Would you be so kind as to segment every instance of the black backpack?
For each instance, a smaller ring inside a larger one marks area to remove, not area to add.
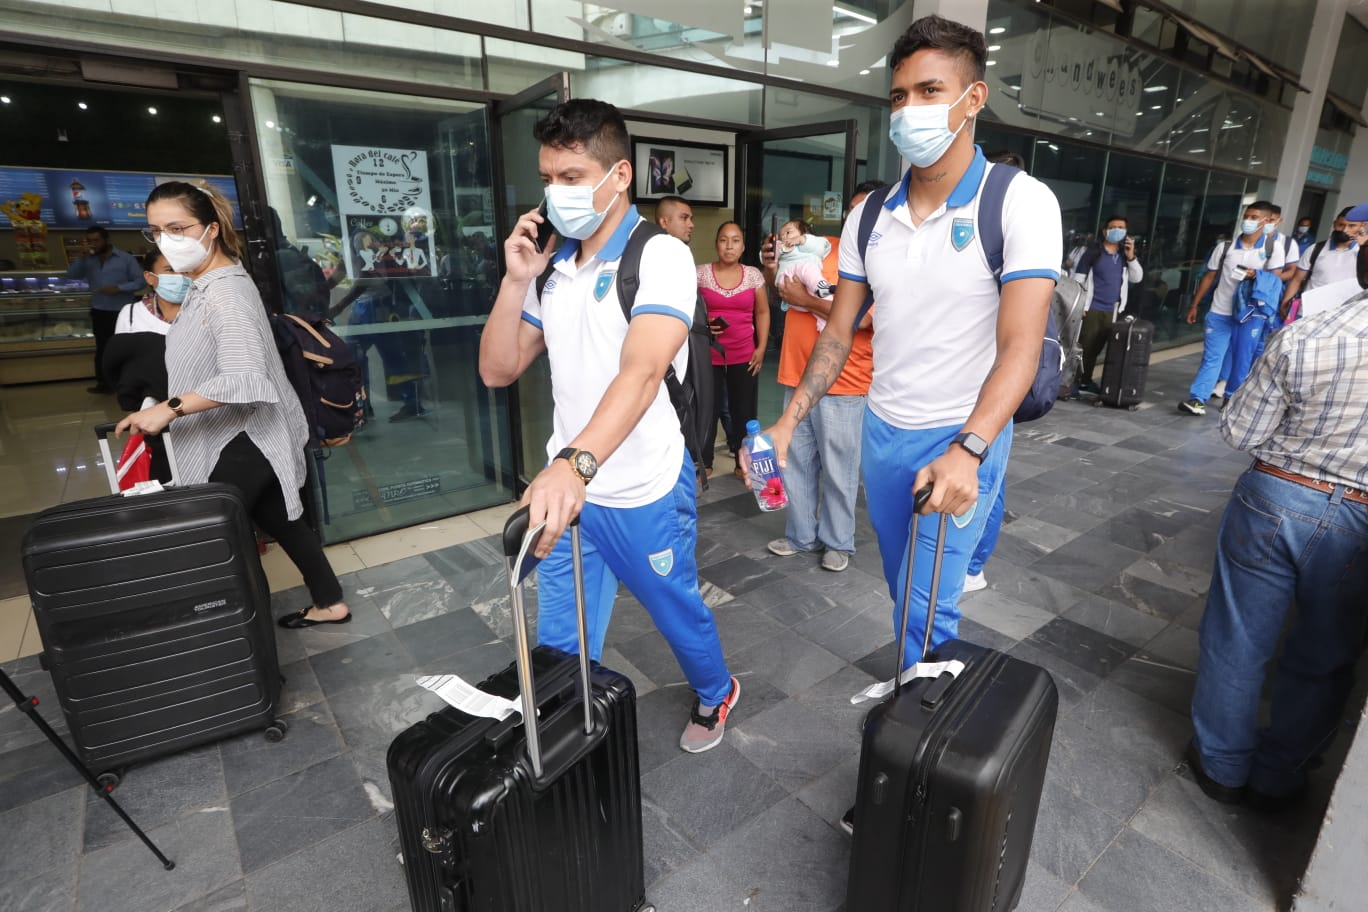
[[[286,245],[276,250],[276,256],[284,302],[284,312],[305,315],[326,313],[329,305],[330,289],[321,267],[303,251],[291,245]]]
[[[707,490],[708,484],[702,461],[703,447],[712,441],[714,391],[711,351],[716,345],[709,328],[706,305],[701,294],[696,294],[694,315],[687,343],[688,355],[686,374],[682,382],[671,365],[667,370],[664,380],[671,402],[676,412],[687,449],[694,463],[701,488]],[[632,309],[640,283],[640,262],[646,244],[653,238],[667,233],[657,225],[642,221],[633,229],[618,263],[615,284],[624,317],[630,322]],[[553,268],[549,264],[547,270],[536,280],[536,290],[539,300]]]
[[[367,396],[360,367],[350,345],[332,331],[328,320],[288,314],[272,315],[272,327],[287,376],[299,399],[309,428],[309,445],[311,449],[340,446],[348,443],[354,431],[364,424],[364,407]]]

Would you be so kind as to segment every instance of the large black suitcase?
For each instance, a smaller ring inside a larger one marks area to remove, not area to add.
[[[253,729],[265,729],[270,740],[282,738],[286,726],[274,717],[281,686],[268,584],[259,560],[253,528],[237,490],[227,485],[204,484],[133,496],[110,496],[61,505],[40,513],[26,532],[22,545],[23,563],[34,614],[44,649],[39,661],[49,670],[79,756],[108,783],[117,782],[118,768]],[[113,424],[95,430],[102,439]]]
[[[544,647],[529,651],[521,587],[536,561],[530,556],[541,529],[529,529],[526,508],[512,515],[503,533],[511,586],[517,658],[514,664],[479,685],[481,690],[520,701],[523,712],[502,720],[470,715],[454,708],[445,708],[397,736],[387,756],[412,910],[425,912],[654,912],[644,899],[643,849],[634,688],[630,679],[588,661],[585,641],[578,525],[571,528],[579,609],[580,657]],[[536,712],[529,712],[532,691]]]
[[[1058,691],[1047,672],[1005,654],[960,641],[948,641],[928,656],[947,523],[941,516],[923,658],[915,670],[935,675],[934,663],[963,663],[933,677],[898,674],[893,695],[870,712],[864,725],[846,909],[873,912],[995,912],[1015,908],[1023,886],[1058,706]],[[919,518],[913,516],[898,663],[902,669],[912,562]],[[930,489],[916,499],[920,507]]]
[[[1104,404],[1114,407],[1124,407],[1134,410],[1143,401],[1154,338],[1154,327],[1150,321],[1127,317],[1112,324],[1109,334],[1099,393],[1094,404]]]

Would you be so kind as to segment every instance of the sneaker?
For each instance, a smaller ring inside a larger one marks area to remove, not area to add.
[[[853,806],[845,812],[841,818],[840,823],[841,829],[848,835],[853,836],[854,830],[854,825],[855,807]]]
[[[963,591],[967,593],[986,589],[988,585],[982,572],[975,574],[967,574],[964,582]]]
[[[738,701],[741,691],[739,680],[733,675],[731,692],[725,701],[714,708],[708,717],[699,714],[700,702],[695,698],[690,720],[680,738],[680,748],[691,753],[701,753],[714,747],[722,741],[727,717]]]
[[[1210,798],[1223,804],[1238,804],[1243,802],[1246,790],[1244,786],[1229,786],[1218,782],[1209,776],[1202,763],[1200,755],[1194,742],[1189,742],[1184,758],[1198,786]]]
[[[788,557],[800,553],[800,549],[795,548],[788,539],[785,537],[770,541],[767,546],[768,550],[774,555],[782,557]]]
[[[1183,402],[1179,403],[1178,408],[1181,411],[1200,416],[1205,414],[1206,405],[1196,398],[1191,398]]]
[[[848,554],[844,552],[833,550],[826,550],[823,555],[821,565],[823,569],[834,572],[840,572],[846,570],[849,564],[850,559]]]

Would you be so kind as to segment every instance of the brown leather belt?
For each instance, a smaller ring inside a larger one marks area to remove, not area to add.
[[[1332,495],[1337,487],[1342,489],[1344,499],[1363,504],[1368,504],[1368,493],[1354,488],[1314,479],[1292,472],[1284,470],[1262,461],[1255,461],[1254,470],[1309,488],[1316,490],[1327,495]]]

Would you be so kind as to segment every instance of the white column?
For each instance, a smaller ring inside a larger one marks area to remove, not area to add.
[[[1318,230],[1317,237],[1323,237],[1327,232],[1330,221],[1342,208],[1368,202],[1368,169],[1365,165],[1368,161],[1368,129],[1358,127],[1349,151],[1348,166],[1341,180],[1341,188],[1338,194],[1332,193],[1327,195],[1326,214],[1322,220],[1327,229]],[[1368,96],[1364,97],[1359,110],[1368,105]]]
[[[1300,75],[1300,83],[1311,89],[1310,93],[1298,93],[1284,143],[1272,201],[1283,207],[1283,230],[1290,231],[1299,215],[1296,209],[1300,202],[1343,24],[1347,9],[1347,0],[1322,0],[1314,5],[1314,14]],[[1267,181],[1261,181],[1260,196],[1266,196],[1268,192]]]

